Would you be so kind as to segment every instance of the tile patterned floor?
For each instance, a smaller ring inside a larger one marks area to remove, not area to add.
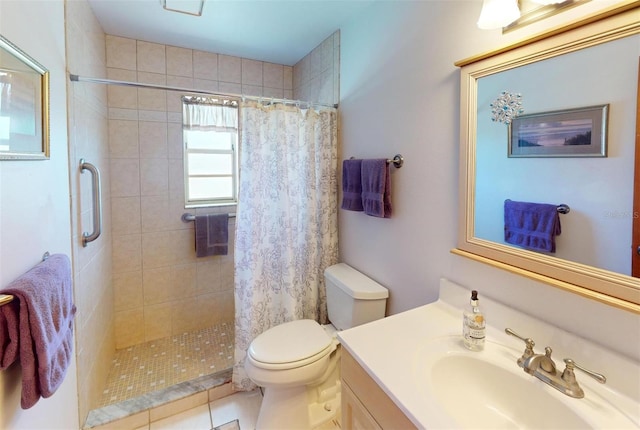
[[[122,349],[117,351],[99,407],[123,401],[153,391],[219,371],[231,368],[233,364],[234,343],[234,322],[228,321],[201,330],[168,337]]]
[[[248,430],[254,430],[262,400],[262,394],[260,389],[249,392],[238,392],[234,394],[180,413],[159,421],[154,422],[147,426],[141,427],[136,430],[216,430],[229,430],[233,429]],[[341,430],[340,417],[337,417],[312,430]]]
[[[153,422],[148,425],[135,429],[138,430],[231,430],[235,429],[246,430],[254,430],[262,400],[260,389],[248,392],[239,392],[234,394],[174,415],[158,421]]]

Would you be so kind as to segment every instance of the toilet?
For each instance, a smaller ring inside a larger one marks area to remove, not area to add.
[[[264,388],[264,394],[255,429],[312,429],[336,417],[340,410],[341,389],[340,384],[340,347],[336,332],[356,326],[384,317],[388,295],[388,290],[370,278],[344,263],[340,263],[327,268],[324,273],[325,279],[329,324],[322,326],[315,321],[307,319],[288,322],[271,328],[258,336],[250,344],[245,362],[245,370],[250,379],[259,386]]]

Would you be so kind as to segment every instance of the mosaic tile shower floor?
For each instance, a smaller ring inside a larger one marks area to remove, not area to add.
[[[155,340],[116,351],[102,399],[98,407],[102,407],[136,397],[149,392],[166,388],[179,383],[231,368],[233,364],[234,344],[234,328],[233,321],[220,323],[208,328]]]

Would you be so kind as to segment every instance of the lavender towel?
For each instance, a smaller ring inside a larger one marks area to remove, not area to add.
[[[0,337],[2,341],[2,370],[13,363],[19,354],[22,371],[21,407],[26,410],[36,404],[40,397],[48,398],[60,387],[72,358],[73,336],[73,320],[76,310],[72,297],[72,285],[71,266],[68,256],[56,253],[5,287],[0,293],[14,295],[14,301],[1,307],[0,330],[4,332]]]
[[[16,361],[18,355],[19,339],[19,317],[18,301],[14,299],[13,301],[0,307],[0,370],[4,370]]]
[[[371,159],[362,161],[362,199],[364,212],[368,215],[385,218],[390,218],[392,213],[392,209],[390,201],[390,178],[389,165],[386,159]]]
[[[509,243],[533,250],[540,251],[544,251],[554,253],[556,249],[555,236],[560,235],[561,231],[560,220],[556,205],[513,201],[506,199],[504,205],[504,227],[505,241]]]
[[[354,211],[363,211],[362,194],[362,175],[361,173],[362,159],[350,159],[348,160],[343,160],[343,173],[342,178],[343,194],[342,209]]]
[[[227,255],[228,251],[228,214],[212,214],[208,215],[197,215],[195,218],[195,241],[196,257],[202,257],[216,255]]]

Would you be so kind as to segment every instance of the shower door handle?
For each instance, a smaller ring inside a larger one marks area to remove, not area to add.
[[[93,218],[93,232],[91,233],[83,232],[82,237],[82,243],[83,247],[86,247],[88,243],[94,241],[100,236],[102,227],[102,216],[101,193],[101,186],[100,173],[97,167],[92,164],[87,162],[82,158],[80,161],[80,169],[82,174],[87,169],[92,175]]]

